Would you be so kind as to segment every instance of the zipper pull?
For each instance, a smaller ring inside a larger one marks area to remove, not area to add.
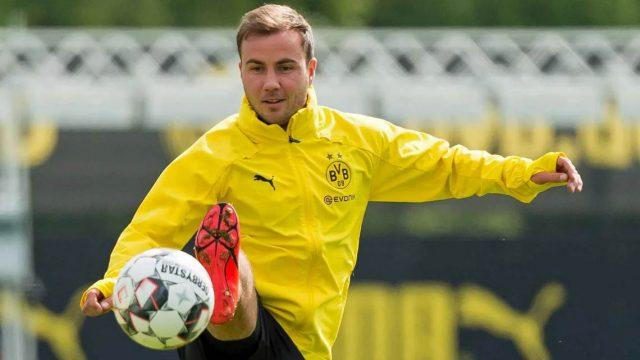
[[[289,136],[289,143],[300,143],[301,141],[294,138],[290,135]]]

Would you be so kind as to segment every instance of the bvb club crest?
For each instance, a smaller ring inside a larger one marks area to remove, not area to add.
[[[330,163],[326,171],[326,178],[329,183],[334,187],[340,189],[346,188],[350,184],[351,178],[351,169],[345,162],[341,160],[337,160]]]

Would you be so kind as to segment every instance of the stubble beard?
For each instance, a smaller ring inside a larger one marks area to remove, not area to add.
[[[270,125],[274,124],[279,125],[285,129],[286,128],[291,117],[301,109],[306,107],[308,86],[302,96],[303,100],[292,110],[285,109],[285,113],[283,116],[274,118],[268,117],[261,113],[255,105],[249,99],[249,104],[256,114],[259,120],[266,124]],[[288,102],[288,99],[284,101]]]

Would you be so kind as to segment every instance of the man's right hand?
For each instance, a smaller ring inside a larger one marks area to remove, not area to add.
[[[105,297],[100,290],[93,288],[88,291],[86,300],[82,307],[82,311],[84,315],[93,317],[102,315],[112,309],[113,303],[112,297],[103,298]]]

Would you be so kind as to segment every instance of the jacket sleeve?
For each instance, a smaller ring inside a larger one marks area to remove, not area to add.
[[[88,289],[97,288],[107,297],[111,295],[120,270],[130,258],[151,248],[164,247],[181,249],[194,233],[200,221],[210,206],[216,202],[218,184],[226,168],[225,163],[217,158],[207,142],[205,135],[170,164],[161,174],[139,207],[130,223],[121,234],[111,254],[109,265],[103,279],[96,282]],[[86,299],[87,290],[81,298],[81,306]]]
[[[563,184],[552,184],[538,185],[530,181],[532,175],[545,171],[555,171],[557,159],[563,153],[548,153],[534,161],[526,158],[513,156],[505,157],[490,154],[484,151],[469,150],[461,145],[450,147],[446,141],[427,134],[401,128],[387,122],[382,131],[383,140],[379,142],[379,163],[373,176],[370,197],[370,201],[422,202],[453,198],[463,198],[475,195],[481,196],[488,193],[499,193],[509,195],[523,202],[531,202],[537,194],[549,188]]]

